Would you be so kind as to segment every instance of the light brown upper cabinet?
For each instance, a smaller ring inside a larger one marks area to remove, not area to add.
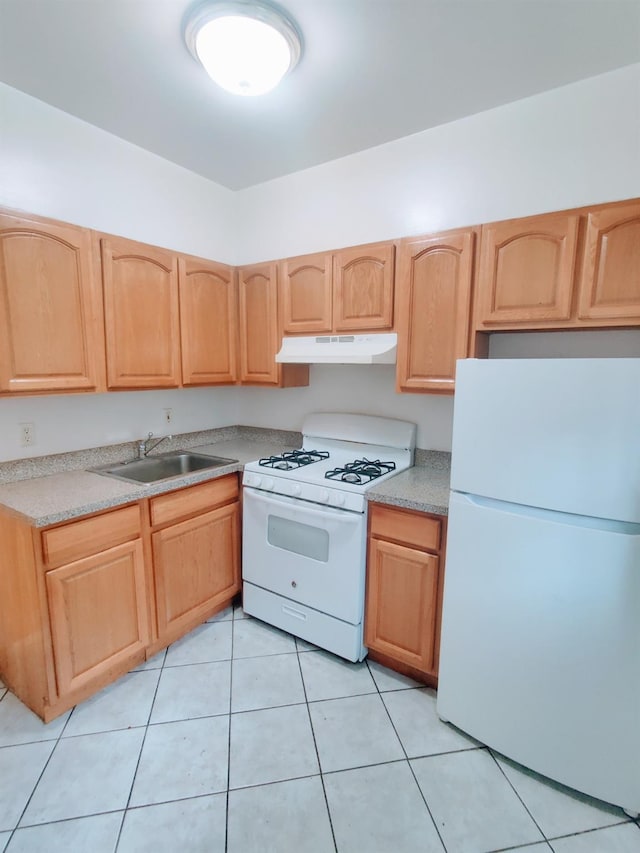
[[[393,328],[393,303],[395,243],[377,243],[345,249],[331,253],[309,255],[288,259],[280,263],[281,295],[283,306],[283,330],[285,334],[354,333],[385,330]]]
[[[333,317],[335,331],[342,332],[392,329],[393,324],[393,302],[395,247],[394,243],[381,243],[345,249],[335,253],[333,259],[334,305]]]
[[[472,230],[447,232],[429,237],[402,240],[399,247],[396,295],[396,327],[398,332],[397,391],[428,391],[438,393],[454,392],[455,359],[467,357],[468,353],[474,256],[476,233]]]
[[[37,217],[28,217],[0,212],[0,393],[32,393],[52,391],[99,391],[105,388],[104,344],[101,294],[90,230]]]
[[[558,213],[482,225],[481,250],[477,299],[476,326],[482,330],[500,327],[531,328],[565,326],[571,316],[580,216],[576,214]]]
[[[609,324],[631,321],[640,322],[640,200],[629,203],[609,206],[591,211],[587,218],[584,257],[579,297],[578,316],[582,320],[605,321]]]
[[[278,309],[277,278],[277,263],[271,262],[241,268],[238,272],[239,306],[240,382],[244,384],[270,385],[278,387],[308,385],[309,365],[276,364],[275,357],[281,346],[281,333]]]
[[[179,387],[181,381],[178,270],[177,256],[171,252],[120,238],[104,237],[101,241],[103,273],[108,387],[114,389]]]
[[[283,260],[280,265],[281,292],[283,308],[283,332],[292,334],[327,333],[332,331],[332,254],[316,254]]]
[[[233,384],[237,378],[237,293],[235,271],[228,266],[192,257],[180,256],[178,261],[182,367],[183,385],[194,385]]]

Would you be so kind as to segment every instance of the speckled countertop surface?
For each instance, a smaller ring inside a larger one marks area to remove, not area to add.
[[[238,460],[234,463],[213,469],[205,470],[151,484],[136,484],[83,470],[67,470],[43,476],[9,482],[0,486],[0,504],[5,509],[24,518],[36,527],[45,527],[95,512],[220,477],[241,470],[246,462],[281,450],[293,445],[283,445],[278,439],[257,441],[250,438],[236,438],[188,448],[196,452]]]
[[[78,469],[80,464],[90,467],[105,464],[105,448],[96,449],[94,456],[85,451],[59,463],[63,470],[51,471],[52,460],[43,461],[41,469],[31,467],[29,479],[11,479],[0,486],[0,505],[6,510],[22,517],[36,527],[45,527],[85,515],[241,471],[246,462],[299,445],[295,434],[238,428],[234,433],[228,430],[199,435],[201,439],[221,438],[195,445],[196,438],[175,437],[176,447],[169,445],[166,449],[188,448],[195,452],[237,460],[225,466],[201,471],[152,484],[137,484]],[[447,515],[448,505],[450,454],[418,450],[416,454],[416,465],[368,492],[368,500],[428,512]],[[106,459],[107,464],[132,458],[129,449],[123,459]],[[42,470],[45,476],[38,476],[38,470]]]
[[[434,451],[417,451],[415,466],[382,483],[377,487],[373,486],[367,493],[368,502],[379,502],[405,508],[442,515],[448,515],[450,473],[450,453]]]

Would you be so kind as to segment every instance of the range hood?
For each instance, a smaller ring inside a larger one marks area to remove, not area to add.
[[[325,335],[306,337],[284,337],[281,349],[276,356],[276,362],[283,363],[338,364],[392,364],[396,362],[397,333],[350,335]]]

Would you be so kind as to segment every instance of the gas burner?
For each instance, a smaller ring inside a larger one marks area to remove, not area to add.
[[[379,460],[372,461],[364,458],[348,463],[342,467],[338,467],[325,473],[325,478],[353,484],[365,484],[396,469],[395,462],[383,462]]]
[[[306,450],[304,448],[300,450],[288,451],[278,455],[273,455],[259,460],[259,465],[263,467],[268,467],[280,470],[292,470],[329,458],[329,453],[324,451]]]

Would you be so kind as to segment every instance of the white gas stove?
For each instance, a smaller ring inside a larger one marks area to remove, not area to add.
[[[365,490],[373,484],[378,484],[413,465],[416,425],[408,422],[362,415],[321,413],[308,416],[303,425],[303,448],[254,461],[245,466],[243,484],[258,489],[355,512],[364,512],[366,508]]]
[[[254,461],[245,466],[243,516],[243,602],[245,611],[350,660],[361,660],[367,654],[362,641],[366,553],[366,490],[413,465],[416,429],[415,423],[354,414],[318,413],[306,417],[303,427],[303,448]]]

